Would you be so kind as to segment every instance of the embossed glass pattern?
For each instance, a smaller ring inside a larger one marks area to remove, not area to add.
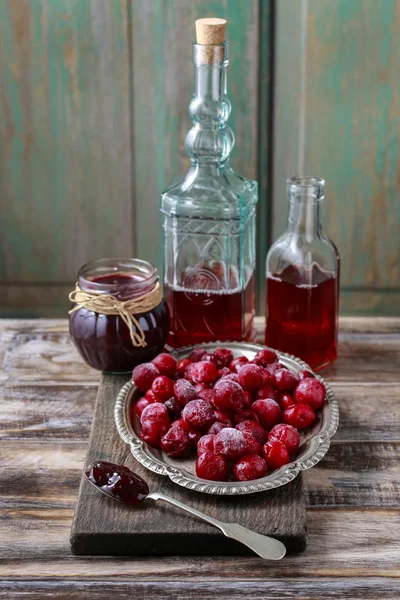
[[[203,46],[194,44],[195,90],[189,111],[194,125],[187,135],[185,146],[190,158],[190,169],[186,175],[168,187],[161,196],[161,209],[164,215],[165,255],[165,292],[171,315],[171,329],[169,342],[174,346],[217,340],[253,340],[255,245],[255,211],[257,199],[257,183],[236,175],[229,162],[229,157],[234,145],[234,135],[227,122],[232,107],[226,93],[226,71],[228,63],[228,47],[226,43],[220,46],[213,46],[213,62],[204,64],[201,59]]]

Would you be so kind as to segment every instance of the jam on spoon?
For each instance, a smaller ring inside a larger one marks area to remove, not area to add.
[[[285,546],[279,541],[273,538],[259,534],[245,528],[238,524],[222,522],[179,501],[158,492],[150,492],[146,481],[126,467],[108,462],[98,461],[89,466],[85,472],[86,479],[99,490],[114,499],[131,506],[136,505],[145,499],[162,500],[180,508],[193,515],[198,517],[219,528],[225,536],[236,540],[247,546],[264,559],[277,560],[282,559],[286,552]]]
[[[107,462],[98,462],[92,464],[85,472],[86,478],[94,485],[107,495],[128,505],[133,505],[137,504],[146,498],[149,494],[149,488],[145,480],[131,471],[126,467]]]

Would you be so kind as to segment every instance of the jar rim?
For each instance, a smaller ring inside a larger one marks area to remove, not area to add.
[[[84,264],[78,271],[78,278],[81,288],[90,285],[90,290],[96,292],[102,292],[111,293],[117,290],[125,289],[129,288],[132,292],[155,285],[159,278],[157,268],[152,264],[141,259],[133,258],[106,258],[94,260]],[[118,282],[107,283],[103,281],[98,283],[91,278],[102,276],[112,275],[114,273],[132,273],[141,276],[137,279],[127,279],[126,283]]]

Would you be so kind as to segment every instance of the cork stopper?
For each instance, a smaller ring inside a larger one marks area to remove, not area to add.
[[[227,22],[225,19],[215,18],[202,18],[195,21],[196,33],[196,44],[199,45],[196,56],[199,63],[204,65],[216,63],[217,64],[223,60],[224,52],[222,45],[224,44],[226,27]]]
[[[220,45],[224,43],[225,39],[225,33],[227,21],[225,19],[215,18],[202,18],[195,21],[196,33],[196,43],[203,45]]]

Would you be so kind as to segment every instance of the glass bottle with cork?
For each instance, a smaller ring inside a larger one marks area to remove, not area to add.
[[[266,320],[265,341],[268,346],[287,352],[301,358],[314,369],[320,369],[336,360],[337,348],[340,259],[337,248],[324,232],[321,220],[321,205],[324,199],[325,180],[314,177],[293,177],[287,180],[287,190],[289,202],[289,213],[287,230],[272,246],[268,253],[266,261]]]
[[[234,136],[227,123],[231,108],[227,93],[228,44],[225,39],[226,20],[220,19],[198,19],[196,23],[196,42],[193,46],[193,58],[195,69],[194,95],[189,107],[193,125],[186,138],[185,146],[190,159],[189,172],[177,182],[170,185],[161,195],[161,210],[164,216],[165,292],[171,315],[169,343],[174,347],[210,341],[254,340],[253,322],[255,307],[254,279],[255,261],[255,214],[257,198],[257,183],[236,175],[228,160],[234,144]]]

